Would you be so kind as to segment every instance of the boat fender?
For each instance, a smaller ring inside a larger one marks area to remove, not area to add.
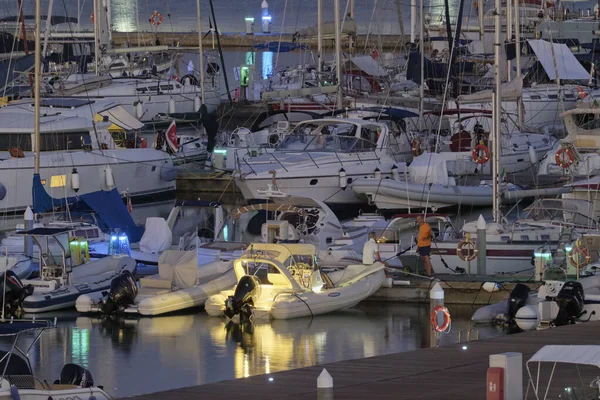
[[[340,188],[344,190],[347,187],[348,181],[346,177],[346,172],[344,168],[341,168],[339,172],[340,184]]]
[[[555,161],[558,166],[564,169],[568,168],[569,167],[573,164],[574,160],[574,154],[572,150],[572,149],[566,147],[562,147],[556,152],[555,157]]]
[[[194,99],[194,107],[196,111],[199,111],[201,107],[202,102],[200,98],[201,97],[196,96]]]
[[[174,114],[176,111],[176,104],[173,98],[171,98],[168,103],[168,106],[169,114]]]
[[[477,255],[477,250],[474,243],[469,239],[465,239],[460,242],[457,247],[457,255],[461,260],[466,261],[471,261],[475,259]]]
[[[399,181],[400,179],[399,171],[398,167],[394,164],[392,168],[391,169],[392,176],[394,180]]]
[[[137,102],[135,105],[135,113],[137,118],[140,119],[143,117],[144,111],[143,106],[143,102],[141,101],[137,101]]]
[[[575,245],[572,249],[569,257],[571,262],[574,267],[578,268],[582,268],[588,265],[590,258],[588,249],[579,245]]]
[[[14,400],[19,400],[21,399],[18,389],[15,385],[11,385],[10,390],[11,398]]]
[[[490,158],[490,152],[488,148],[484,144],[480,143],[480,144],[474,147],[472,151],[472,158],[476,163],[481,164],[485,164]]]
[[[421,140],[417,138],[416,138],[411,142],[412,152],[413,156],[418,156],[422,154],[423,152],[421,144]]]
[[[537,154],[534,147],[530,145],[528,148],[530,160],[531,163],[535,165],[536,164],[539,162],[537,155]]]
[[[76,168],[73,168],[73,170],[71,176],[71,183],[72,189],[76,192],[78,192],[80,188],[80,183],[79,174]]]
[[[447,308],[438,304],[431,313],[431,325],[436,332],[448,332],[450,327],[451,321],[451,317],[449,312]],[[441,312],[443,315],[443,321],[440,325],[438,322],[438,314]]]
[[[381,171],[377,166],[374,172],[374,177],[377,179],[381,179]]]
[[[109,189],[112,189],[114,186],[114,178],[111,166],[109,165],[108,164],[105,170],[105,178],[106,184]]]

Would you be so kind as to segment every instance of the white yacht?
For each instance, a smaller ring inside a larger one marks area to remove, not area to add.
[[[390,141],[396,139],[390,137],[388,125],[374,121],[351,119],[328,118],[301,122],[281,142],[272,153],[241,161],[241,172],[236,178],[236,182],[246,200],[261,198],[260,192],[270,184],[291,195],[301,195],[331,204],[345,204],[362,202],[348,187],[355,179],[372,176],[377,177],[393,176],[404,172],[405,162],[394,159],[390,149]]]
[[[119,130],[136,131],[144,126],[115,102],[83,99],[42,99],[40,110],[40,127],[41,131],[40,154],[40,169],[41,181],[48,194],[55,198],[71,197],[101,190],[109,190],[116,187],[119,192],[134,197],[150,196],[174,191],[176,174],[171,158],[166,152],[145,148],[135,148],[137,141],[133,141],[134,148],[129,148],[122,143],[114,140],[110,130],[116,126]],[[23,99],[0,109],[0,208],[3,213],[22,211],[33,201],[31,185],[34,165],[33,139],[34,121],[33,101]]]

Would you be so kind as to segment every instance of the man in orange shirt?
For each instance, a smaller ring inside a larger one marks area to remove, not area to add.
[[[417,244],[418,248],[418,252],[422,259],[425,266],[427,276],[432,276],[432,269],[430,261],[431,244],[431,240],[433,236],[431,228],[429,224],[425,222],[423,216],[420,215],[416,217],[416,221],[419,228]]]

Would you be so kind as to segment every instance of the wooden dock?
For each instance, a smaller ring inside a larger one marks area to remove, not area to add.
[[[488,367],[489,355],[507,352],[522,352],[524,363],[543,346],[549,344],[572,345],[598,345],[599,321],[544,330],[528,332],[468,343],[465,350],[462,343],[444,347],[422,349],[410,352],[340,362],[245,378],[133,397],[136,400],[158,399],[165,400],[207,399],[216,400],[229,400],[233,398],[317,400],[316,380],[324,367],[334,379],[334,398],[338,400],[369,399],[403,399],[436,400],[441,399],[480,400],[486,398],[486,371]],[[582,367],[578,369],[573,365],[558,365],[548,398],[558,398],[558,393],[568,386],[588,386],[600,373],[597,367]],[[551,366],[542,369],[540,383],[547,383]],[[524,395],[528,382],[525,364],[523,370]],[[530,393],[527,399],[536,398]]]

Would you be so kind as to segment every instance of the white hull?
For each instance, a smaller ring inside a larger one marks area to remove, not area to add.
[[[13,399],[18,398],[22,400],[46,400],[51,398],[54,399],[84,399],[111,400],[111,397],[102,390],[96,387],[90,388],[85,388],[77,387],[74,385],[56,385],[56,389],[47,390],[43,389],[18,389],[18,397],[13,397],[11,389],[0,389],[0,398],[5,399]],[[15,376],[15,378],[19,378],[21,376]]]
[[[134,272],[136,265],[135,260],[129,257],[115,257],[107,257],[84,264],[73,268],[70,285],[58,285],[56,281],[44,281],[39,279],[22,281],[24,285],[30,284],[34,286],[34,293],[24,299],[22,307],[25,313],[38,313],[52,311],[71,307],[75,306],[76,300],[80,295],[88,293],[100,292],[109,288],[112,280],[124,271]]]
[[[70,197],[113,188],[108,186],[106,167],[110,166],[115,186],[120,193],[128,192],[131,197],[155,195],[176,190],[175,180],[164,180],[173,177],[174,166],[166,153],[149,149],[128,149],[126,150],[97,150],[89,152],[79,151],[57,152],[43,152],[40,158],[40,177],[48,194],[55,198]],[[6,196],[0,200],[0,208],[4,212],[22,211],[32,204],[31,183],[33,179],[34,156],[27,152],[24,158],[6,158],[0,161],[0,182],[6,190]],[[76,192],[72,186],[71,174],[75,167],[79,175],[80,188]],[[59,180],[64,176],[64,182],[53,188],[52,176]]]

